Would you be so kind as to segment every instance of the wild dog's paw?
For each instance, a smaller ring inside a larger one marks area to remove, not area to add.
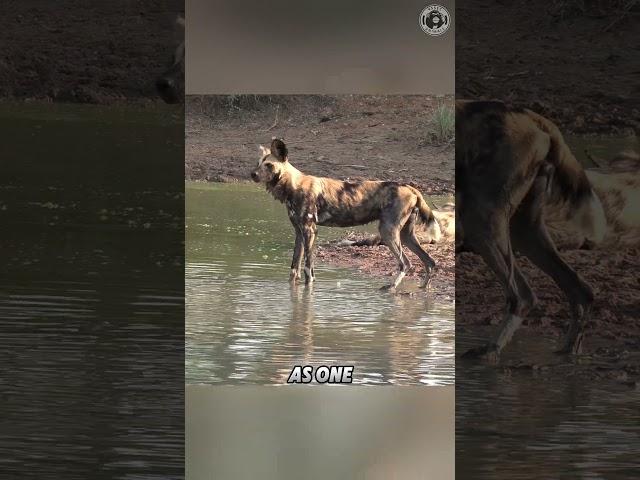
[[[307,267],[304,268],[305,276],[305,285],[309,285],[315,281],[315,275],[313,269],[311,269]]]
[[[298,270],[292,269],[290,273],[289,279],[291,282],[295,282],[300,280],[302,278]]]

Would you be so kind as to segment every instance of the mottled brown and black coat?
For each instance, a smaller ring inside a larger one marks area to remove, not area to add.
[[[593,290],[560,256],[545,226],[545,211],[552,211],[575,225],[587,245],[602,242],[607,224],[602,206],[583,168],[570,151],[557,127],[549,120],[527,109],[513,108],[496,101],[456,101],[456,205],[457,213],[456,238],[457,246],[478,253],[495,273],[504,288],[507,299],[507,313],[494,339],[484,346],[469,352],[471,356],[479,355],[494,361],[520,325],[523,317],[536,304],[536,298],[515,261],[513,250],[518,250],[552,278],[568,297],[572,307],[573,319],[562,352],[577,353],[581,348],[584,326],[593,301]]]
[[[440,237],[440,230],[434,215],[419,191],[411,186],[395,182],[381,181],[362,181],[352,182],[303,174],[288,162],[288,148],[281,139],[273,139],[270,148],[260,147],[262,153],[256,169],[251,174],[254,181],[265,184],[267,190],[278,200],[285,204],[296,234],[291,276],[294,281],[300,278],[303,255],[305,259],[305,280],[307,284],[315,280],[313,256],[317,226],[348,227],[379,221],[380,237],[398,259],[400,272],[389,288],[396,288],[412,265],[402,250],[403,244],[416,254],[425,266],[426,272],[424,286],[428,284],[430,271],[436,263],[422,248],[415,235],[415,227],[418,222],[426,223],[429,234],[436,240]]]

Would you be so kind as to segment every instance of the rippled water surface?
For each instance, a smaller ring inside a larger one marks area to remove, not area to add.
[[[454,383],[454,305],[434,303],[426,293],[418,291],[417,281],[407,281],[404,291],[416,293],[412,296],[394,295],[378,292],[385,280],[361,276],[353,272],[320,265],[316,268],[317,281],[313,288],[289,285],[288,279],[294,235],[283,206],[253,185],[189,184],[187,188],[186,345],[186,379],[189,384],[275,384],[285,383],[292,367],[297,364],[325,365],[346,364],[355,366],[354,384],[409,384],[440,385]],[[319,243],[340,235],[344,231],[320,227]]]
[[[500,360],[503,367],[487,366],[468,361],[458,361],[456,380],[456,472],[461,478],[529,480],[533,478],[618,479],[636,478],[640,469],[640,391],[620,383],[603,380],[589,380],[577,373],[581,367],[552,353],[559,339],[528,335],[525,329],[518,332]],[[466,329],[457,333],[457,347],[461,352],[484,341],[489,333],[486,329]],[[507,368],[503,366],[525,364],[526,368]]]
[[[181,174],[183,134],[182,122],[172,111],[33,104],[16,108],[0,106],[0,127],[6,140],[1,146],[0,221],[4,228],[0,237],[0,394],[0,471],[4,478],[180,478],[183,471],[184,434],[183,379],[183,202]]]

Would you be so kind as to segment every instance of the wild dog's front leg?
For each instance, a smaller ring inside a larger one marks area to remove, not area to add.
[[[290,275],[290,281],[297,281],[301,279],[301,272],[303,256],[303,250],[304,240],[303,235],[300,229],[296,226],[296,236]]]
[[[314,267],[314,251],[315,239],[317,232],[317,228],[315,222],[309,221],[304,224],[302,232],[303,234],[304,251],[305,257],[305,284],[310,284],[315,280]]]

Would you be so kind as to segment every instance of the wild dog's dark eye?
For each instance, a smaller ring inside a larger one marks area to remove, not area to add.
[[[274,167],[273,164],[269,163],[267,163],[266,166],[268,170],[273,171]]]

